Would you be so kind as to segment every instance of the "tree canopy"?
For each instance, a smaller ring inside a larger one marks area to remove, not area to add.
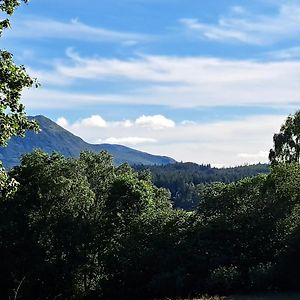
[[[280,164],[274,166],[269,174],[255,176],[231,183],[210,183],[198,191],[200,198],[197,209],[192,212],[172,208],[169,191],[154,186],[148,173],[134,171],[128,165],[114,166],[110,155],[104,152],[99,154],[83,152],[78,159],[64,157],[56,153],[49,155],[40,151],[23,156],[21,165],[11,170],[8,175],[20,182],[17,191],[8,199],[0,198],[0,293],[4,299],[12,298],[19,285],[18,295],[19,299],[122,299],[176,299],[208,293],[213,294],[299,289],[300,271],[299,261],[300,235],[300,167],[298,163]]]
[[[28,120],[25,111],[24,105],[20,103],[21,94],[24,88],[28,88],[34,86],[38,86],[37,80],[33,79],[27,74],[24,66],[18,66],[13,63],[13,55],[7,51],[3,50],[0,50],[0,146],[5,145],[8,140],[13,136],[18,135],[24,135],[25,131],[29,129],[38,129],[37,124],[33,121]],[[0,0],[0,10],[8,15],[12,15],[16,7],[20,5],[20,1],[14,0]],[[0,22],[0,36],[4,29],[10,26],[9,20],[8,18]],[[26,0],[22,2],[28,2]]]
[[[7,51],[3,50],[0,50],[0,146],[5,146],[7,142],[11,137],[16,135],[23,136],[28,129],[38,130],[38,125],[33,121],[28,119],[26,114],[24,105],[20,102],[21,94],[24,88],[28,88],[34,86],[38,86],[36,79],[33,79],[27,74],[24,66],[17,66],[13,61],[13,55]],[[13,179],[9,181],[6,173],[0,160],[0,196],[4,197],[10,194],[15,190],[17,183]],[[20,5],[21,1],[15,0],[0,0],[0,12],[2,12],[8,16],[12,15],[15,9]],[[9,27],[10,23],[8,18],[0,21],[0,37],[4,29]],[[27,0],[23,0],[24,3],[28,2]]]
[[[289,115],[284,123],[281,127],[279,133],[274,134],[273,138],[274,146],[270,151],[269,158],[272,163],[285,162],[289,163],[294,162],[299,162],[300,154],[300,109],[293,115]]]

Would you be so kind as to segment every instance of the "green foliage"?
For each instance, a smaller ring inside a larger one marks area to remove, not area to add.
[[[0,3],[0,10],[10,15],[12,15],[15,9],[15,8],[19,6],[21,1],[15,0],[1,0]],[[22,2],[26,3],[29,1],[27,0],[22,0]]]
[[[223,182],[228,183],[236,181],[246,177],[254,176],[261,173],[269,173],[270,170],[268,165],[262,164],[229,168],[213,168],[209,165],[200,165],[193,163],[176,163],[174,164],[170,164],[163,166],[135,166],[136,170],[141,171],[148,169],[152,175],[154,184],[159,187],[168,188],[171,192],[172,200],[175,208],[182,208],[186,210],[194,210],[197,206],[200,200],[199,196],[204,185],[213,182]]]
[[[11,15],[13,14],[15,9],[19,6],[21,1],[15,0],[0,0],[0,11],[1,11],[9,15]],[[5,19],[0,21],[0,37],[2,33],[2,32],[4,29],[9,27],[10,25],[9,19],[7,18]],[[26,3],[29,1],[27,0],[22,0],[22,2]]]
[[[253,266],[249,268],[249,281],[251,288],[259,291],[263,291],[267,290],[271,288],[273,277],[272,279],[273,273],[273,267],[272,263],[261,263],[256,266]]]
[[[2,197],[0,203],[0,254],[2,258],[0,265],[0,293],[6,299],[13,296],[15,290],[22,283],[18,295],[24,299],[40,298],[45,299],[154,299],[186,297],[207,293],[220,294],[278,289],[297,289],[300,278],[298,259],[300,244],[300,164],[276,164],[269,175],[260,175],[231,183],[213,183],[197,188],[200,200],[196,211],[192,212],[174,209],[171,204],[169,191],[153,186],[149,172],[136,172],[126,164],[116,167],[110,155],[105,152],[98,154],[83,152],[78,159],[66,158],[56,153],[49,155],[41,151],[23,156],[21,164],[6,175],[8,181],[14,177],[19,183],[18,190],[9,197]]]
[[[86,250],[90,242],[89,238],[90,226],[89,219],[93,215],[92,211],[94,207],[95,196],[89,185],[80,161],[69,161],[57,154],[49,156],[41,152],[36,152],[35,154],[24,156],[22,165],[10,174],[17,179],[20,185],[13,202],[3,204],[6,205],[14,205],[22,215],[24,224],[20,236],[14,237],[18,241],[23,241],[20,247],[20,251],[24,251],[27,255],[20,253],[25,261],[17,262],[16,268],[12,270],[8,276],[21,277],[26,276],[23,286],[30,296],[35,291],[43,290],[44,298],[47,294],[56,296],[64,285],[67,286],[74,285],[73,293],[77,293],[77,287],[81,285],[84,275],[84,265],[89,263],[90,258],[87,254]],[[22,237],[24,235],[28,238],[24,241]]]
[[[34,121],[29,121],[25,113],[24,106],[20,102],[21,93],[24,88],[32,87],[33,85],[38,86],[38,84],[36,80],[29,77],[26,72],[24,66],[17,66],[13,63],[12,56],[9,52],[0,50],[0,146],[6,145],[7,140],[16,135],[23,135],[27,129],[33,129],[37,130],[37,125]],[[15,8],[20,5],[20,1],[14,0],[0,0],[0,10],[10,15],[14,12]],[[9,21],[7,19],[0,22],[0,36],[3,29],[9,26]]]
[[[274,164],[279,162],[288,163],[295,162],[299,162],[300,152],[300,111],[298,111],[293,115],[289,115],[284,124],[280,127],[280,132],[273,135],[274,148],[270,150],[269,159]]]
[[[0,51],[0,101],[0,146],[6,145],[7,140],[16,135],[23,135],[27,129],[36,129],[38,128],[36,123],[28,120],[25,113],[23,104],[19,103],[19,102],[23,88],[32,86],[32,85],[37,83],[27,75],[24,66],[18,67],[13,63],[11,54],[5,51]]]
[[[0,147],[5,146],[7,142],[11,137],[16,135],[23,136],[28,129],[38,130],[38,126],[35,122],[28,120],[25,111],[24,105],[20,103],[21,92],[25,88],[32,87],[33,85],[37,86],[38,84],[36,80],[29,77],[26,72],[24,66],[16,66],[12,59],[12,54],[6,51],[0,50]],[[13,179],[9,180],[2,166],[2,162],[0,161],[0,197],[7,197],[16,190],[16,183]],[[20,1],[14,0],[0,0],[0,11],[9,15],[12,15],[16,7],[20,5]],[[5,28],[9,27],[10,24],[8,19],[0,20],[0,36]],[[27,0],[22,1],[27,3]]]
[[[3,169],[0,164],[0,198],[2,199],[9,198],[16,190],[18,186],[18,182],[15,179],[11,178],[11,180],[8,176],[8,175],[4,169]]]
[[[241,276],[236,266],[231,265],[227,267],[223,266],[219,267],[215,269],[210,273],[208,285],[212,291],[217,290],[222,292],[223,293],[227,293],[235,290],[238,285],[239,285],[239,281],[241,280]]]
[[[89,297],[93,295],[111,297],[121,297],[122,291],[129,295],[145,294],[143,290],[132,285],[134,277],[138,275],[145,257],[150,257],[150,261],[146,259],[145,270],[153,267],[158,248],[153,249],[153,242],[158,238],[156,234],[160,234],[159,241],[164,241],[164,225],[173,213],[167,192],[152,185],[148,175],[135,173],[128,165],[114,167],[111,156],[104,152],[99,155],[87,152],[82,153],[79,159],[65,158],[58,154],[49,155],[40,151],[23,156],[21,165],[12,170],[9,175],[19,181],[19,187],[12,199],[3,200],[0,204],[0,241],[0,254],[7,259],[1,263],[2,293],[8,297],[20,280],[25,277],[22,285],[23,297],[56,297],[60,294],[64,299],[75,295],[79,297]],[[126,282],[126,289],[114,289],[111,284],[118,284],[121,280]],[[175,232],[175,222],[169,233]],[[148,275],[155,276],[155,268]],[[139,277],[145,285],[145,277]],[[170,247],[168,240],[165,246]],[[144,239],[147,231],[148,238]],[[177,220],[175,215],[171,219]]]

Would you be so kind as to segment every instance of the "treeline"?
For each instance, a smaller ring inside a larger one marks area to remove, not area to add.
[[[97,154],[82,153],[79,159],[67,159],[57,154],[47,155],[41,151],[23,157],[21,164],[9,173],[10,183],[16,187],[13,193],[10,187],[1,188],[0,213],[0,299],[121,299],[161,299],[193,296],[206,293],[221,294],[278,290],[298,290],[300,278],[300,164],[296,163],[274,165],[270,174],[256,176],[232,183],[214,183],[206,185],[200,191],[200,202],[194,213],[172,208],[169,191],[154,186],[148,172],[136,172],[126,165],[115,167],[110,156],[106,153]]]
[[[149,170],[152,175],[153,182],[156,186],[168,189],[171,193],[172,200],[174,207],[188,210],[192,210],[196,208],[200,200],[199,197],[200,191],[204,186],[205,184],[215,182],[223,182],[228,183],[237,181],[243,178],[254,176],[260,174],[266,174],[270,172],[269,165],[265,164],[248,165],[228,168],[215,168],[210,165],[199,165],[195,163],[177,163],[161,166],[148,166],[140,165],[134,166],[134,169],[138,171],[145,170]]]

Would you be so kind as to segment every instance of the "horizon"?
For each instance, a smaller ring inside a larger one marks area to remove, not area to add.
[[[24,64],[30,75],[39,78],[40,88],[26,91],[23,96],[28,115],[44,115],[69,131],[90,143],[102,143],[119,144],[145,152],[171,157],[178,161],[229,167],[268,162],[268,152],[272,145],[273,134],[277,132],[287,116],[295,112],[300,103],[298,79],[300,75],[300,43],[298,22],[300,18],[300,1],[248,0],[243,2],[230,0],[214,0],[207,3],[191,0],[184,4],[178,0],[145,0],[101,1],[91,0],[88,8],[82,1],[60,0],[31,0],[28,5],[21,5],[11,19],[11,29],[5,30],[2,37],[3,47],[12,52],[17,63]]]
[[[226,169],[244,167],[259,165],[269,165],[269,162],[265,163],[257,162],[259,163],[250,164],[246,163],[241,165],[217,166],[210,164],[206,164],[198,163],[191,161],[178,161],[169,156],[161,156],[163,157],[172,158],[175,162],[175,163],[182,164],[195,164],[201,166],[208,166],[212,168],[221,169]],[[45,118],[56,124],[58,126],[64,130],[66,130],[70,133],[81,139],[85,142],[88,143],[85,139],[72,133],[66,129],[55,122],[55,121],[48,117],[43,115],[37,115],[33,116],[28,116],[33,119],[40,117]],[[124,145],[116,144],[103,143],[103,144],[121,146],[127,147],[129,146]],[[156,156],[160,156],[160,155],[161,154],[144,152],[144,153]],[[136,150],[138,150],[133,147],[129,147],[130,149]],[[99,144],[90,143],[88,144],[97,145],[101,145],[98,143]],[[173,163],[169,163],[169,164],[173,164]],[[26,137],[27,136],[23,137],[26,138]]]

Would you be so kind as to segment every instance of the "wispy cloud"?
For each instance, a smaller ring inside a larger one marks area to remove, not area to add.
[[[267,53],[271,58],[282,60],[287,60],[296,59],[300,58],[300,46],[295,46],[297,47],[292,47],[284,49],[272,51]]]
[[[233,7],[227,16],[221,16],[215,24],[204,23],[197,19],[188,18],[184,18],[179,21],[182,23],[185,28],[199,37],[222,42],[237,42],[249,44],[260,45],[271,44],[279,41],[298,37],[300,33],[299,20],[300,22],[300,5],[294,4],[281,4],[278,9],[277,13],[272,15],[258,15],[247,11],[241,7]]]
[[[60,74],[55,70],[41,70],[28,67],[27,66],[26,70],[31,77],[37,78],[39,82],[43,84],[43,86],[56,86],[54,87],[68,86],[73,83],[73,79],[62,74]]]
[[[34,18],[27,18],[14,21],[13,31],[7,31],[5,36],[6,38],[35,39],[59,39],[76,40],[88,42],[121,42],[124,46],[133,45],[139,42],[148,40],[150,37],[142,34],[127,32],[110,30],[105,28],[88,25],[75,19],[66,22],[50,19],[45,19],[33,17]]]
[[[75,53],[69,53],[69,58],[66,62],[55,65],[49,74],[50,79],[61,78],[62,82],[72,81],[73,86],[84,84],[84,80],[104,83],[107,82],[112,85],[112,90],[106,89],[106,93],[95,91],[88,93],[69,92],[72,85],[67,89],[55,90],[45,86],[40,89],[24,93],[26,103],[30,108],[47,107],[69,107],[75,104],[80,105],[105,103],[139,104],[162,105],[176,107],[226,106],[271,106],[275,107],[291,105],[296,105],[300,103],[300,87],[299,83],[300,71],[300,61],[292,60],[265,62],[242,60],[230,60],[213,58],[191,57],[145,56],[140,56],[129,59],[115,59],[82,57]],[[114,88],[125,82],[132,82],[133,89]]]

